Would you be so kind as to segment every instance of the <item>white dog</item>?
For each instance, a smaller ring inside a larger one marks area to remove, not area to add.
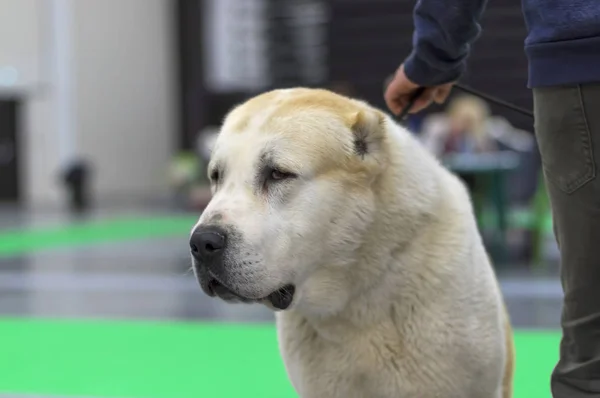
[[[293,385],[301,398],[511,398],[514,357],[511,327],[496,279],[477,228],[468,194],[457,178],[445,169],[403,128],[382,112],[367,104],[323,90],[299,89],[277,90],[257,96],[231,111],[225,120],[208,166],[214,196],[193,230],[190,242],[196,275],[205,293],[229,301],[260,302],[276,310],[281,354]]]

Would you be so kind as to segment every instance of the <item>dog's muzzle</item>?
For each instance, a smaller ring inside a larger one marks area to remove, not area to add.
[[[227,233],[224,229],[214,226],[198,227],[193,233],[190,239],[190,243],[191,253],[194,260],[194,266],[202,289],[208,296],[212,297],[216,296],[226,301],[236,301],[245,303],[262,302],[268,301],[274,309],[283,310],[288,308],[292,303],[295,291],[295,286],[290,284],[284,286],[265,297],[261,298],[251,298],[242,296],[233,289],[227,286],[228,282],[227,274],[224,268],[224,254],[227,247],[228,239]]]
[[[257,299],[253,299],[242,296],[238,294],[224,285],[215,278],[210,278],[206,284],[206,288],[203,287],[205,293],[212,297],[216,296],[226,301],[249,303],[259,303],[266,302],[270,303],[273,308],[277,310],[285,310],[290,306],[293,300],[295,291],[295,286],[290,284],[283,287],[270,294],[266,297]]]

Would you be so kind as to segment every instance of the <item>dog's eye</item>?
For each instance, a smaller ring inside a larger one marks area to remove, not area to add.
[[[214,169],[210,175],[210,179],[213,183],[217,183],[220,177],[220,174],[218,169]]]
[[[284,172],[276,169],[272,169],[270,175],[270,179],[276,181],[287,179],[296,177],[295,176],[295,174],[287,172]]]

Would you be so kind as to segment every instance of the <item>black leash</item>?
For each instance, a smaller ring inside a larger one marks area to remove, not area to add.
[[[453,86],[463,91],[486,100],[491,103],[502,106],[506,108],[522,114],[529,117],[534,118],[534,114],[531,110],[515,105],[496,97],[489,95],[465,85],[458,83]]]
[[[481,98],[491,103],[502,106],[513,111],[529,117],[534,118],[533,112],[529,110],[510,103],[499,98],[487,94],[457,82],[454,87],[462,91]],[[419,87],[411,96],[408,102],[407,106],[405,106],[398,118],[403,121],[408,115],[416,100],[423,94],[425,87]],[[386,81],[385,88],[389,85],[393,76],[390,76]]]
[[[404,107],[402,111],[398,117],[401,121],[405,120],[413,106],[414,106],[415,101],[422,95],[425,89],[425,87],[420,87],[414,91],[409,99],[407,106]]]

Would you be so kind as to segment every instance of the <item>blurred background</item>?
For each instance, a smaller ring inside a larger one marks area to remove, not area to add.
[[[383,83],[410,51],[414,0],[0,0],[0,397],[274,397],[295,397],[278,355],[272,313],[258,306],[229,305],[204,297],[191,274],[187,236],[210,197],[204,172],[211,143],[227,110],[244,99],[272,88],[298,86],[324,87],[368,101],[384,110]],[[439,159],[464,179],[472,194],[481,231],[496,268],[516,330],[517,357],[516,398],[549,398],[549,374],[557,358],[562,294],[558,277],[558,256],[531,118],[457,91],[446,104],[408,118],[408,126]],[[490,1],[480,40],[475,45],[463,83],[526,109],[532,109],[531,92],[526,88],[527,66],[523,50],[525,31],[519,0]]]

